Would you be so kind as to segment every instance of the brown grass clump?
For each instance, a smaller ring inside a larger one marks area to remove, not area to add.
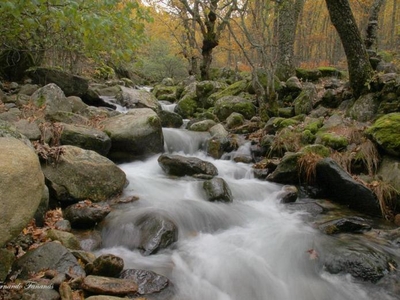
[[[382,214],[384,218],[390,221],[394,221],[394,214],[396,209],[396,205],[395,201],[397,196],[399,195],[399,191],[398,191],[390,184],[386,182],[379,180],[375,180],[367,185],[375,194],[379,202],[380,207]]]
[[[315,183],[316,179],[316,166],[319,161],[323,158],[321,155],[311,152],[309,152],[301,156],[298,160],[299,173],[299,177],[305,180],[305,183],[309,185],[313,185]]]
[[[273,156],[283,157],[286,152],[296,152],[300,150],[301,146],[301,133],[295,132],[289,128],[284,128],[278,132],[275,136],[274,141],[269,150],[268,157],[275,157]]]

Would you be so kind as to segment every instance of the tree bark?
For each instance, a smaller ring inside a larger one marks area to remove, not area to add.
[[[296,30],[297,25],[299,16],[303,8],[304,4],[304,0],[285,0],[279,4],[278,13],[278,19],[277,23],[278,29],[277,31],[278,37],[277,68],[276,73],[277,77],[282,80],[285,80],[294,75],[295,75],[294,56],[294,46]]]
[[[326,0],[327,6],[331,20],[339,35],[346,55],[351,87],[353,91],[353,95],[357,98],[364,92],[366,91],[367,84],[371,78],[373,73],[373,70],[369,60],[365,45],[362,39],[350,6],[348,0]]]
[[[385,1],[386,0],[375,0],[370,10],[368,22],[366,30],[365,43],[367,50],[377,50],[377,40],[378,22],[378,18],[380,10],[383,5]]]

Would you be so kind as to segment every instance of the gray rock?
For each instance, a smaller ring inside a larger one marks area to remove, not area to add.
[[[155,111],[161,110],[161,106],[156,97],[151,93],[145,90],[140,90],[122,86],[120,86],[121,92],[117,96],[117,100],[119,104],[125,107],[130,108],[149,108]]]
[[[148,255],[157,253],[160,250],[168,247],[172,244],[177,241],[178,235],[178,229],[175,223],[170,219],[160,214],[156,213],[148,213],[141,216],[135,223],[135,224],[140,232],[140,243],[139,247],[143,252],[144,255]]]
[[[150,271],[145,270],[133,269],[129,269],[122,271],[119,277],[125,279],[130,279],[137,283],[138,287],[138,293],[142,295],[149,294],[157,293],[161,291],[168,286],[169,282],[168,278]]]
[[[67,207],[64,212],[64,218],[70,221],[72,228],[89,228],[93,227],[98,223],[102,221],[111,211],[110,205],[101,205],[84,202],[79,202],[81,203],[74,204]]]
[[[194,123],[190,126],[189,130],[194,131],[207,131],[211,128],[216,125],[216,122],[213,120],[203,120]]]
[[[58,85],[63,91],[67,96],[80,96],[84,95],[87,91],[89,86],[89,80],[80,76],[70,74],[66,72],[59,70],[50,68],[42,67],[36,67],[38,68],[31,69],[26,72],[29,77],[34,81],[32,82],[42,85],[46,85],[52,83]]]
[[[296,201],[298,197],[298,189],[294,186],[284,185],[286,186],[283,186],[281,191],[279,195],[280,201],[280,203],[291,203]]]
[[[277,167],[272,173],[267,176],[267,180],[270,181],[283,184],[298,184],[300,179],[299,177],[298,164],[297,165],[298,160],[302,154],[300,153],[286,153]]]
[[[333,160],[329,158],[325,158],[317,163],[316,172],[316,177],[317,183],[322,189],[325,196],[332,200],[347,206],[351,209],[374,216],[380,216],[381,214],[377,199],[376,198],[372,191],[360,183],[356,181]]]
[[[207,197],[208,201],[215,202],[213,201],[227,202],[231,202],[233,201],[233,197],[230,189],[228,185],[224,179],[220,178],[214,178],[210,180],[208,180],[203,182],[203,189],[205,190]]]
[[[54,270],[60,273],[72,274],[70,276],[85,276],[85,272],[79,264],[76,258],[70,253],[66,247],[57,242],[48,242],[37,248],[27,252],[13,264],[12,270],[12,274],[16,274],[19,273],[18,278],[23,279],[27,279],[30,277],[30,273],[36,273],[46,269]]]
[[[8,241],[17,236],[33,217],[42,199],[44,188],[44,178],[37,155],[33,150],[22,142],[14,138],[0,137],[0,160],[1,164],[0,173],[0,205],[2,217],[0,219],[0,247]]]
[[[0,263],[0,282],[4,282],[7,276],[11,270],[13,263],[15,259],[14,253],[6,249],[2,248],[0,248],[0,258],[1,256]]]
[[[49,238],[54,241],[58,241],[62,243],[61,244],[67,248],[75,250],[81,250],[80,244],[78,239],[71,233],[54,229],[49,229],[46,233],[47,238]]]
[[[128,110],[128,114],[119,115],[108,119],[103,122],[104,130],[110,137],[112,142],[112,145],[108,156],[112,159],[118,161],[127,161],[146,156],[162,152],[164,146],[164,142],[160,118],[156,114],[153,110],[146,108]]]
[[[53,117],[57,112],[61,111],[69,113],[72,113],[72,105],[67,99],[64,93],[60,87],[53,83],[51,83],[37,90],[31,97],[32,100],[36,106],[40,108],[45,107],[44,111],[47,117]]]
[[[86,150],[73,146],[61,146],[60,148],[63,153],[59,158],[55,165],[48,163],[42,165],[42,169],[48,182],[48,186],[51,194],[59,201],[64,202],[76,202],[88,199],[95,202],[104,201],[121,192],[125,185],[126,181],[126,175],[118,166],[108,159],[91,150]]]
[[[40,140],[41,136],[41,132],[37,123],[35,122],[30,122],[26,119],[20,119],[20,120],[14,123],[14,124],[18,131],[32,141]]]
[[[195,157],[187,157],[178,155],[162,154],[158,159],[159,164],[165,173],[175,176],[191,176],[199,174],[214,176],[218,174],[217,168],[211,163],[200,159]]]
[[[111,148],[111,140],[107,134],[102,131],[98,129],[93,128],[80,125],[61,124],[63,129],[61,133],[60,140],[61,145],[70,145],[79,147],[87,150],[91,150],[95,151],[101,155],[106,156]]]
[[[379,101],[376,95],[372,93],[369,93],[358,98],[351,108],[349,110],[348,115],[352,118],[360,122],[364,122],[373,120],[375,118],[379,105]]]

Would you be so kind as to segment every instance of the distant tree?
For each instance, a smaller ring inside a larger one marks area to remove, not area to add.
[[[386,0],[374,0],[370,10],[368,22],[366,30],[365,43],[367,50],[376,50],[377,45],[378,23],[378,19],[379,13]]]
[[[360,96],[366,90],[367,84],[372,77],[373,73],[372,65],[371,66],[364,42],[362,39],[350,6],[348,0],[326,0],[327,6],[331,20],[339,35],[346,55],[351,87],[356,98]]]

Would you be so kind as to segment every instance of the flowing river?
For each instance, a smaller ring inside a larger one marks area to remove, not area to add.
[[[280,185],[254,179],[250,165],[229,160],[215,160],[205,155],[201,148],[209,134],[192,132],[181,129],[170,129],[164,128],[164,132],[166,152],[197,157],[211,162],[218,168],[219,174],[228,184],[235,200],[229,204],[206,201],[201,180],[187,177],[173,178],[165,175],[157,161],[158,155],[151,157],[144,161],[137,161],[120,165],[130,182],[124,192],[124,196],[137,196],[140,200],[124,205],[110,214],[103,230],[103,247],[97,254],[110,253],[123,257],[126,268],[147,269],[168,277],[173,285],[173,293],[167,297],[149,297],[149,299],[200,300],[322,300],[395,299],[375,286],[358,282],[349,275],[332,275],[324,271],[317,257],[310,254],[310,249],[318,249],[318,245],[324,240],[323,235],[306,223],[301,213],[289,212],[279,201]],[[133,221],[147,211],[156,211],[174,220],[179,230],[178,242],[169,249],[165,249],[153,255],[144,256],[137,250],[127,250],[134,237]],[[238,150],[243,154],[249,151],[246,144]]]

